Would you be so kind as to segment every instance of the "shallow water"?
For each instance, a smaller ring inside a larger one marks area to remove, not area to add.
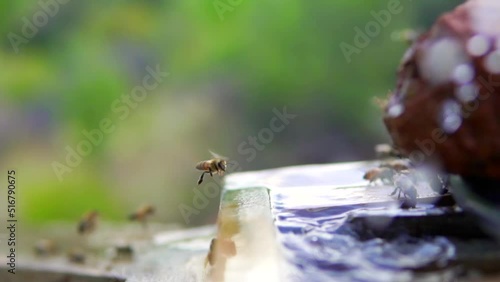
[[[455,248],[449,240],[443,237],[434,237],[418,238],[403,234],[387,240],[371,236],[367,239],[353,231],[346,222],[349,215],[362,213],[366,215],[372,213],[376,214],[382,211],[393,210],[397,213],[399,208],[382,203],[367,206],[363,205],[348,205],[324,208],[306,208],[290,209],[286,208],[286,190],[271,191],[275,224],[279,231],[278,239],[282,244],[286,259],[296,267],[296,271],[290,275],[289,280],[294,281],[411,281],[416,280],[415,271],[426,271],[444,268],[455,255]],[[418,208],[423,210],[432,206],[418,206]]]
[[[226,191],[242,191],[252,187],[261,187],[269,192],[274,228],[280,249],[287,262],[280,272],[286,272],[286,278],[280,281],[452,281],[460,275],[456,267],[450,267],[450,262],[455,263],[456,251],[453,243],[442,235],[451,236],[460,235],[462,228],[455,228],[462,223],[460,216],[447,217],[455,212],[449,208],[450,202],[443,204],[443,197],[430,187],[432,183],[425,170],[418,173],[428,181],[418,181],[416,188],[418,197],[416,209],[401,210],[402,199],[398,200],[396,195],[391,195],[395,187],[379,182],[370,184],[363,176],[366,172],[381,165],[384,161],[374,161],[339,164],[312,165],[282,168],[263,171],[239,173],[227,177],[225,187]],[[440,223],[446,215],[446,232],[442,232],[443,227]],[[437,234],[442,236],[413,237],[421,234]],[[437,200],[440,207],[434,207]]]

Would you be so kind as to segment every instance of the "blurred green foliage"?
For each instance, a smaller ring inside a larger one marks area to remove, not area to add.
[[[190,204],[198,175],[193,167],[196,162],[210,157],[207,150],[212,149],[240,162],[244,170],[313,162],[345,161],[370,158],[373,144],[388,141],[377,109],[370,100],[374,96],[383,96],[394,87],[394,76],[397,65],[406,47],[403,43],[390,40],[392,32],[406,28],[427,28],[442,11],[450,9],[462,1],[400,1],[404,12],[392,16],[391,20],[360,54],[353,55],[351,64],[347,62],[339,46],[342,41],[352,45],[356,26],[362,29],[373,18],[370,12],[386,9],[388,1],[305,1],[293,0],[243,1],[221,19],[211,1],[182,1],[160,0],[138,1],[72,1],[60,6],[58,12],[16,53],[8,36],[11,32],[22,36],[23,17],[30,19],[41,9],[37,1],[18,0],[0,2],[0,34],[4,35],[0,50],[0,109],[4,123],[0,123],[2,165],[17,168],[21,179],[21,216],[30,223],[36,224],[54,220],[74,220],[87,210],[97,208],[107,219],[120,220],[137,205],[147,202],[159,206],[159,222],[182,221],[177,207],[181,202]],[[52,162],[65,160],[65,146],[75,147],[84,137],[81,131],[97,128],[101,119],[110,117],[118,129],[108,136],[60,183],[51,167]],[[268,124],[273,110],[284,106],[299,117],[285,131],[276,135],[272,143],[250,163],[236,151],[239,144]],[[111,103],[141,83],[146,67],[158,65],[171,74],[125,121],[117,120],[111,109]],[[212,222],[218,201],[214,200],[192,223]]]

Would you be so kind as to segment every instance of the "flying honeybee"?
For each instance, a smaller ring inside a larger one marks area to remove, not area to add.
[[[213,159],[207,160],[200,162],[196,165],[196,169],[203,171],[198,181],[198,185],[199,185],[203,182],[203,178],[206,173],[209,173],[213,178],[213,173],[216,173],[222,176],[226,170],[227,166],[227,159],[216,154],[212,152],[211,153],[214,157]]]
[[[130,215],[129,216],[129,220],[137,220],[137,221],[142,223],[144,227],[145,226],[146,226],[148,218],[155,213],[155,208],[151,205],[147,205],[140,207],[137,211]]]
[[[98,212],[94,210],[87,213],[83,216],[78,225],[77,229],[79,234],[88,234],[92,232],[93,232],[96,227],[99,214]]]

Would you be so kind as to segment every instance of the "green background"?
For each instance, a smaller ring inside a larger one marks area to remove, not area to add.
[[[265,169],[278,166],[360,160],[373,157],[373,144],[388,141],[379,110],[372,101],[373,96],[383,97],[395,86],[395,71],[407,45],[394,39],[394,33],[408,28],[426,30],[440,14],[463,1],[401,0],[402,13],[392,15],[389,23],[348,63],[340,48],[342,42],[353,44],[356,26],[362,29],[374,19],[371,13],[387,9],[388,1],[300,1],[296,0],[236,1],[169,1],[165,0],[133,1],[71,1],[58,7],[57,13],[15,52],[8,34],[23,35],[23,17],[31,21],[36,13],[44,10],[37,1],[17,0],[0,3],[0,121],[0,167],[18,170],[18,217],[25,224],[34,226],[52,221],[75,221],[87,210],[98,209],[106,220],[123,221],[131,210],[144,203],[157,205],[156,221],[185,223],[179,211],[179,204],[191,205],[199,173],[193,168],[198,161],[210,158],[209,149],[237,161],[243,170]],[[67,146],[74,147],[85,138],[81,131],[98,128],[99,122],[109,116],[117,128],[105,137],[81,163],[59,181],[52,167],[53,162],[64,162]],[[147,66],[157,66],[171,74],[141,102],[126,119],[120,120],[110,107],[113,101],[140,85]],[[250,161],[238,151],[238,145],[268,126],[274,110],[285,107],[297,117]],[[208,206],[191,218],[189,225],[213,223],[219,199],[213,198]],[[216,6],[238,3],[220,16]]]

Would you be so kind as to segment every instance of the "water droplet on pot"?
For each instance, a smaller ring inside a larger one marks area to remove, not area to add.
[[[424,78],[432,84],[437,85],[447,83],[449,82],[456,67],[462,64],[467,63],[469,59],[460,42],[454,39],[444,38],[435,42],[427,49],[419,63],[420,72]]]
[[[467,51],[473,56],[482,56],[486,54],[490,48],[491,44],[489,40],[486,36],[479,34],[478,34],[469,39],[467,43]]]
[[[456,101],[448,100],[443,103],[441,116],[441,120],[440,124],[445,133],[451,134],[457,131],[462,124],[461,107]]]
[[[488,55],[485,60],[485,65],[486,69],[492,73],[497,74],[499,74],[500,72],[500,50],[496,50]]]
[[[453,81],[460,85],[461,84],[465,84],[472,81],[474,77],[475,73],[475,72],[472,65],[468,64],[461,64],[454,69],[452,75]]]
[[[478,95],[479,91],[479,89],[475,84],[471,83],[460,86],[455,89],[455,96],[461,101],[465,103],[470,102],[476,99]]]
[[[389,107],[387,111],[388,116],[395,118],[401,115],[404,111],[404,106],[401,104],[397,104]]]

